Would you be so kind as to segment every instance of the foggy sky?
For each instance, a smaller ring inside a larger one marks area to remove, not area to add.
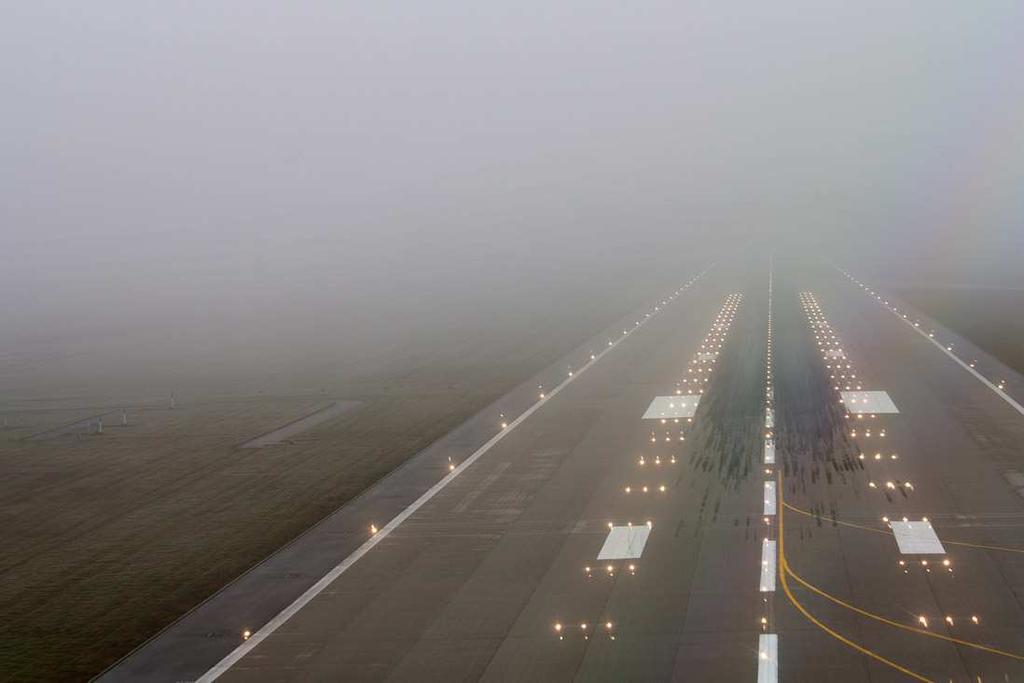
[[[1023,248],[1024,182],[1024,6],[1017,2],[822,3],[610,2],[139,2],[8,2],[0,30],[0,82],[4,108],[0,128],[0,311],[4,338],[108,321],[236,315],[239,310],[269,319],[294,306],[312,316],[347,305],[373,305],[433,291],[457,296],[616,265],[658,264],[750,243],[849,245],[856,253],[895,252],[921,258],[986,257]]]

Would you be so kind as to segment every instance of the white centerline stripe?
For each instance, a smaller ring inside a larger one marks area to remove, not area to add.
[[[579,368],[543,397],[536,402],[480,447],[452,471],[440,480],[308,589],[300,596],[198,679],[195,683],[210,683],[218,678],[304,607],[419,509],[531,415],[556,396],[633,332],[650,320],[652,316],[641,318],[630,332],[626,332]],[[686,289],[709,271],[711,266],[681,288]]]
[[[778,638],[776,634],[760,634],[759,638],[758,675],[757,679],[758,683],[777,683],[778,679]]]
[[[776,483],[773,481],[766,481],[764,484],[764,516],[772,516],[776,514]]]
[[[761,592],[774,592],[776,583],[776,541],[764,538],[762,546],[762,559],[760,581],[759,587]]]
[[[775,448],[774,439],[769,438],[765,439],[764,452],[764,464],[775,464]]]

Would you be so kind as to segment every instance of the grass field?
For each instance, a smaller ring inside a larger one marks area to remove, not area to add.
[[[19,369],[42,367],[19,358],[0,366],[0,372],[23,392],[0,403],[7,425],[0,434],[0,525],[4,549],[0,561],[0,677],[6,680],[80,680],[97,673],[260,559],[287,542],[500,395],[660,289],[652,278],[625,286],[598,286],[511,308],[503,315],[442,319],[401,343],[361,355],[347,346],[338,363],[352,369],[297,388],[294,377],[316,374],[306,367],[261,378],[259,389],[247,390],[245,382],[224,382],[231,390],[217,391],[215,362],[195,363],[195,391],[182,390],[172,411],[166,396],[115,380],[109,371],[98,378],[76,371],[79,355],[72,354],[65,368],[71,390],[59,384],[63,368],[49,369],[37,384]],[[293,438],[291,444],[244,450],[239,444],[318,409],[333,400],[361,400],[360,406]],[[77,429],[26,442],[23,437],[110,410],[102,436]],[[120,427],[120,407],[127,406],[129,425]],[[179,377],[179,385],[189,386],[189,377]]]

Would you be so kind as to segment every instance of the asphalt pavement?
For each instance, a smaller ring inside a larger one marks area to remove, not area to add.
[[[993,362],[959,337],[951,351],[934,343],[949,333],[920,318],[933,338],[913,326],[914,315],[827,262],[761,258],[724,262],[605,332],[488,409],[105,673],[104,680],[372,680],[1003,681],[1024,680],[1024,418],[1009,400],[1020,378],[996,390],[953,360],[954,353],[981,374],[997,372]],[[883,391],[899,412],[852,414],[854,404],[839,401],[848,384],[851,391]],[[943,552],[902,553],[893,530],[935,534]],[[643,418],[657,396],[666,398],[670,416]]]

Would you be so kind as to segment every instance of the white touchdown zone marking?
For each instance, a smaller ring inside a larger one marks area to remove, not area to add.
[[[534,403],[424,493],[285,608],[239,645],[198,679],[195,683],[211,683],[216,680],[309,603],[346,571],[460,474],[467,469],[503,438],[585,372],[630,335],[650,320],[652,316],[648,315],[637,322],[634,327],[594,355],[576,371],[572,373],[554,388]],[[688,288],[710,270],[713,264],[685,284],[677,294]]]
[[[663,396],[658,396],[654,398],[641,419],[663,419],[690,418],[695,415],[701,396],[697,394],[685,394],[687,395]]]
[[[598,561],[605,560],[637,559],[641,557],[651,529],[646,524],[638,526],[615,526],[611,528],[597,557]]]
[[[894,521],[890,523],[900,553],[906,555],[929,554],[941,555],[945,554],[945,550],[937,536],[930,522],[922,520],[912,522]]]
[[[847,411],[853,414],[898,414],[899,411],[886,391],[871,390],[869,391],[844,391],[840,392],[843,403]]]

